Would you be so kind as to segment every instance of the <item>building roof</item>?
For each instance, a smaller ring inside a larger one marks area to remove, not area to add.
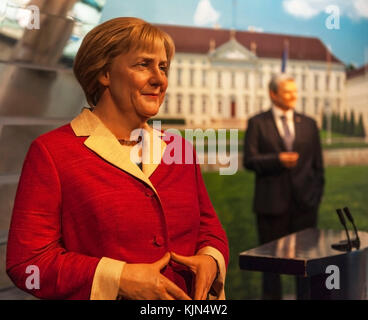
[[[263,58],[277,58],[281,59],[286,40],[289,45],[289,59],[296,60],[303,60],[320,61],[325,62],[327,59],[327,48],[320,39],[311,37],[297,36],[278,34],[243,31],[236,31],[235,37],[237,41],[249,50],[252,50],[252,43],[256,44],[256,56]],[[176,48],[176,52],[185,53],[196,53],[203,54],[208,53],[210,46],[210,41],[215,40],[216,48],[230,40],[231,30],[225,29],[213,29],[182,26],[168,25],[156,25],[161,29],[168,33],[174,40]],[[343,64],[341,61],[331,54],[331,62]]]
[[[347,79],[356,78],[354,77],[364,76],[367,71],[368,74],[368,64],[364,65],[359,68],[352,70],[347,71]]]

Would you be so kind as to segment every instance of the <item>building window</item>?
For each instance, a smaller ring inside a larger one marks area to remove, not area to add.
[[[336,90],[339,91],[341,90],[341,79],[338,75],[338,77],[336,77]]]
[[[319,98],[315,98],[314,101],[315,115],[318,115],[319,111]]]
[[[217,87],[220,88],[222,87],[222,75],[220,71],[217,73]]]
[[[222,114],[222,102],[221,97],[218,97],[217,105],[218,109],[218,114]]]
[[[307,78],[305,74],[303,74],[302,77],[302,90],[306,90],[307,89],[306,86],[306,78]]]
[[[324,107],[326,111],[330,106],[329,100],[330,99],[326,98],[324,100]]]
[[[336,108],[338,113],[342,112],[341,111],[340,108],[341,110],[341,100],[338,98],[336,101]]]
[[[326,91],[329,91],[330,85],[330,76],[328,75],[326,75]]]
[[[205,87],[207,82],[206,76],[207,78],[207,74],[206,70],[202,70],[202,86]]]
[[[236,109],[237,105],[236,103],[236,99],[235,97],[231,97],[230,102],[230,112],[231,118],[235,118],[237,114],[237,110]]]
[[[249,74],[246,72],[244,75],[244,86],[247,90],[249,87]]]
[[[319,77],[320,76],[316,75],[314,77],[314,88],[317,92],[319,89]]]
[[[235,73],[233,72],[231,72],[231,88],[235,88]]]
[[[206,107],[207,102],[207,98],[206,96],[202,96],[202,113],[205,114],[206,114],[207,110],[207,105]]]
[[[304,96],[302,99],[302,113],[305,113],[306,111],[306,99]]]
[[[177,113],[180,114],[182,113],[182,96],[183,95],[179,94],[177,96]]]
[[[179,68],[177,70],[177,85],[180,86],[182,85],[182,70],[183,69]]]
[[[245,115],[249,114],[249,97],[247,96],[245,96],[245,101],[244,99],[245,103]]]
[[[195,99],[194,95],[190,95],[189,100],[190,114],[194,114],[194,109]]]
[[[166,94],[164,102],[164,111],[163,109],[164,114],[168,114],[169,112],[169,96],[170,95]]]
[[[195,72],[194,69],[190,69],[190,86],[193,87],[194,85],[194,76]]]

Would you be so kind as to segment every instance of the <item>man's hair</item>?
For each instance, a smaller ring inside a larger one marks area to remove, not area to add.
[[[279,92],[278,91],[278,88],[280,83],[286,81],[295,81],[295,79],[290,75],[283,73],[279,73],[281,74],[273,74],[269,83],[269,90],[275,93]]]
[[[130,51],[152,51],[163,44],[166,52],[169,68],[171,60],[175,52],[175,48],[174,43],[170,36],[158,28],[141,19],[129,17],[121,17],[107,21],[91,30],[84,38],[76,56],[73,69],[74,73],[82,88],[85,94],[87,101],[90,106],[95,106],[100,98],[105,88],[99,81],[101,75],[108,72],[114,58],[121,54],[127,53]]]

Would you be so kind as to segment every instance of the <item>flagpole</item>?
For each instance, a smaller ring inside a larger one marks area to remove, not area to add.
[[[288,39],[285,39],[284,42],[284,47],[282,55],[282,61],[281,72],[284,73],[286,72],[287,63],[289,52],[289,43]]]
[[[236,9],[237,3],[236,3],[237,1],[236,0],[232,0],[232,19],[233,29],[236,30]]]

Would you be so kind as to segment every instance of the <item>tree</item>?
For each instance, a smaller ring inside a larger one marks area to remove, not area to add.
[[[348,129],[349,125],[347,117],[347,114],[345,110],[343,118],[342,133],[344,134],[348,134]]]
[[[342,133],[342,122],[340,113],[337,112],[336,115],[336,120],[335,118],[336,124],[336,128],[335,132],[340,133]]]
[[[331,131],[333,132],[337,132],[337,117],[335,113],[336,112],[332,112],[331,121]]]
[[[348,127],[349,129],[348,128],[348,133],[350,136],[354,136],[355,132],[355,114],[353,110],[351,110],[350,117],[350,119]]]
[[[348,72],[356,69],[356,66],[353,64],[351,63],[346,66],[346,71]]]
[[[322,128],[323,130],[327,130],[327,117],[324,111],[322,114]]]
[[[357,123],[355,135],[359,137],[365,137],[365,131],[363,121],[363,117],[362,113],[360,113],[359,118],[358,125]]]

